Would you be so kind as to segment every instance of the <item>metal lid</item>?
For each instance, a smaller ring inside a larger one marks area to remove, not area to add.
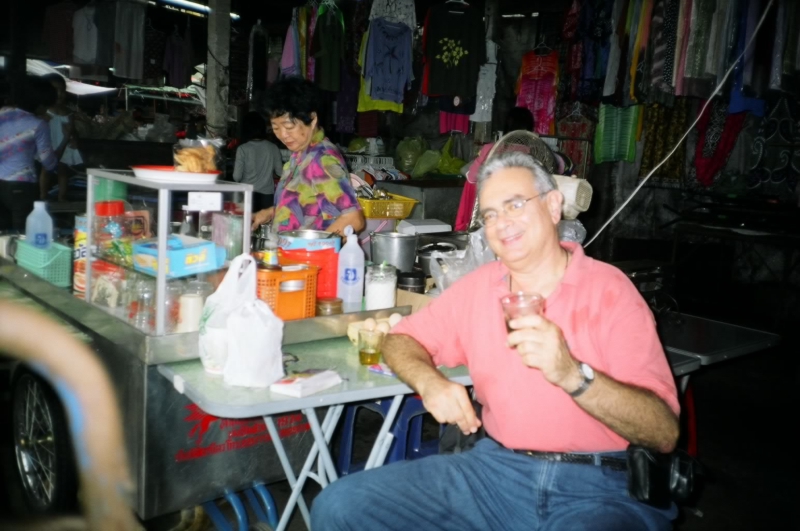
[[[280,292],[294,292],[301,291],[305,288],[306,280],[289,280],[280,283]]]
[[[410,286],[412,287],[425,286],[425,278],[424,274],[415,272],[409,273],[402,273],[398,274],[398,286]]]

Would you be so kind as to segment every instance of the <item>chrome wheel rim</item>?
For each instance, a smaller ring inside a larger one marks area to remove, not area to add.
[[[26,375],[20,382],[22,387],[21,400],[16,400],[14,406],[15,428],[15,451],[18,468],[24,489],[28,494],[29,499],[42,509],[48,507],[52,501],[55,484],[55,470],[56,460],[53,427],[53,416],[42,386],[35,378]]]

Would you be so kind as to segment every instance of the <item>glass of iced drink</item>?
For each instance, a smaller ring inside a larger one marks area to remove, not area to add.
[[[539,294],[527,292],[515,292],[501,298],[501,302],[505,316],[507,329],[509,333],[513,330],[507,324],[512,320],[525,316],[541,314],[544,304],[544,298]]]
[[[372,365],[380,363],[381,359],[382,346],[385,336],[384,332],[373,330],[367,330],[363,328],[359,330],[359,339],[358,343],[359,353],[359,360],[362,365]]]

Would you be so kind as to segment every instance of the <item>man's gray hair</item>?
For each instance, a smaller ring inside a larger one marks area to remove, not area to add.
[[[491,157],[480,169],[477,178],[477,188],[479,194],[486,181],[496,172],[502,169],[513,168],[521,168],[529,170],[535,182],[535,185],[539,194],[543,195],[557,188],[556,182],[550,173],[549,173],[529,155],[518,152],[510,152]]]

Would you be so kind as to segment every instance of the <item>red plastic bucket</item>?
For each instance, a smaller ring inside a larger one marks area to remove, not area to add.
[[[291,250],[279,249],[279,257],[280,257],[292,262],[303,263],[319,267],[319,274],[317,280],[317,298],[336,298],[337,288],[338,253],[332,248],[311,251],[299,249]]]

